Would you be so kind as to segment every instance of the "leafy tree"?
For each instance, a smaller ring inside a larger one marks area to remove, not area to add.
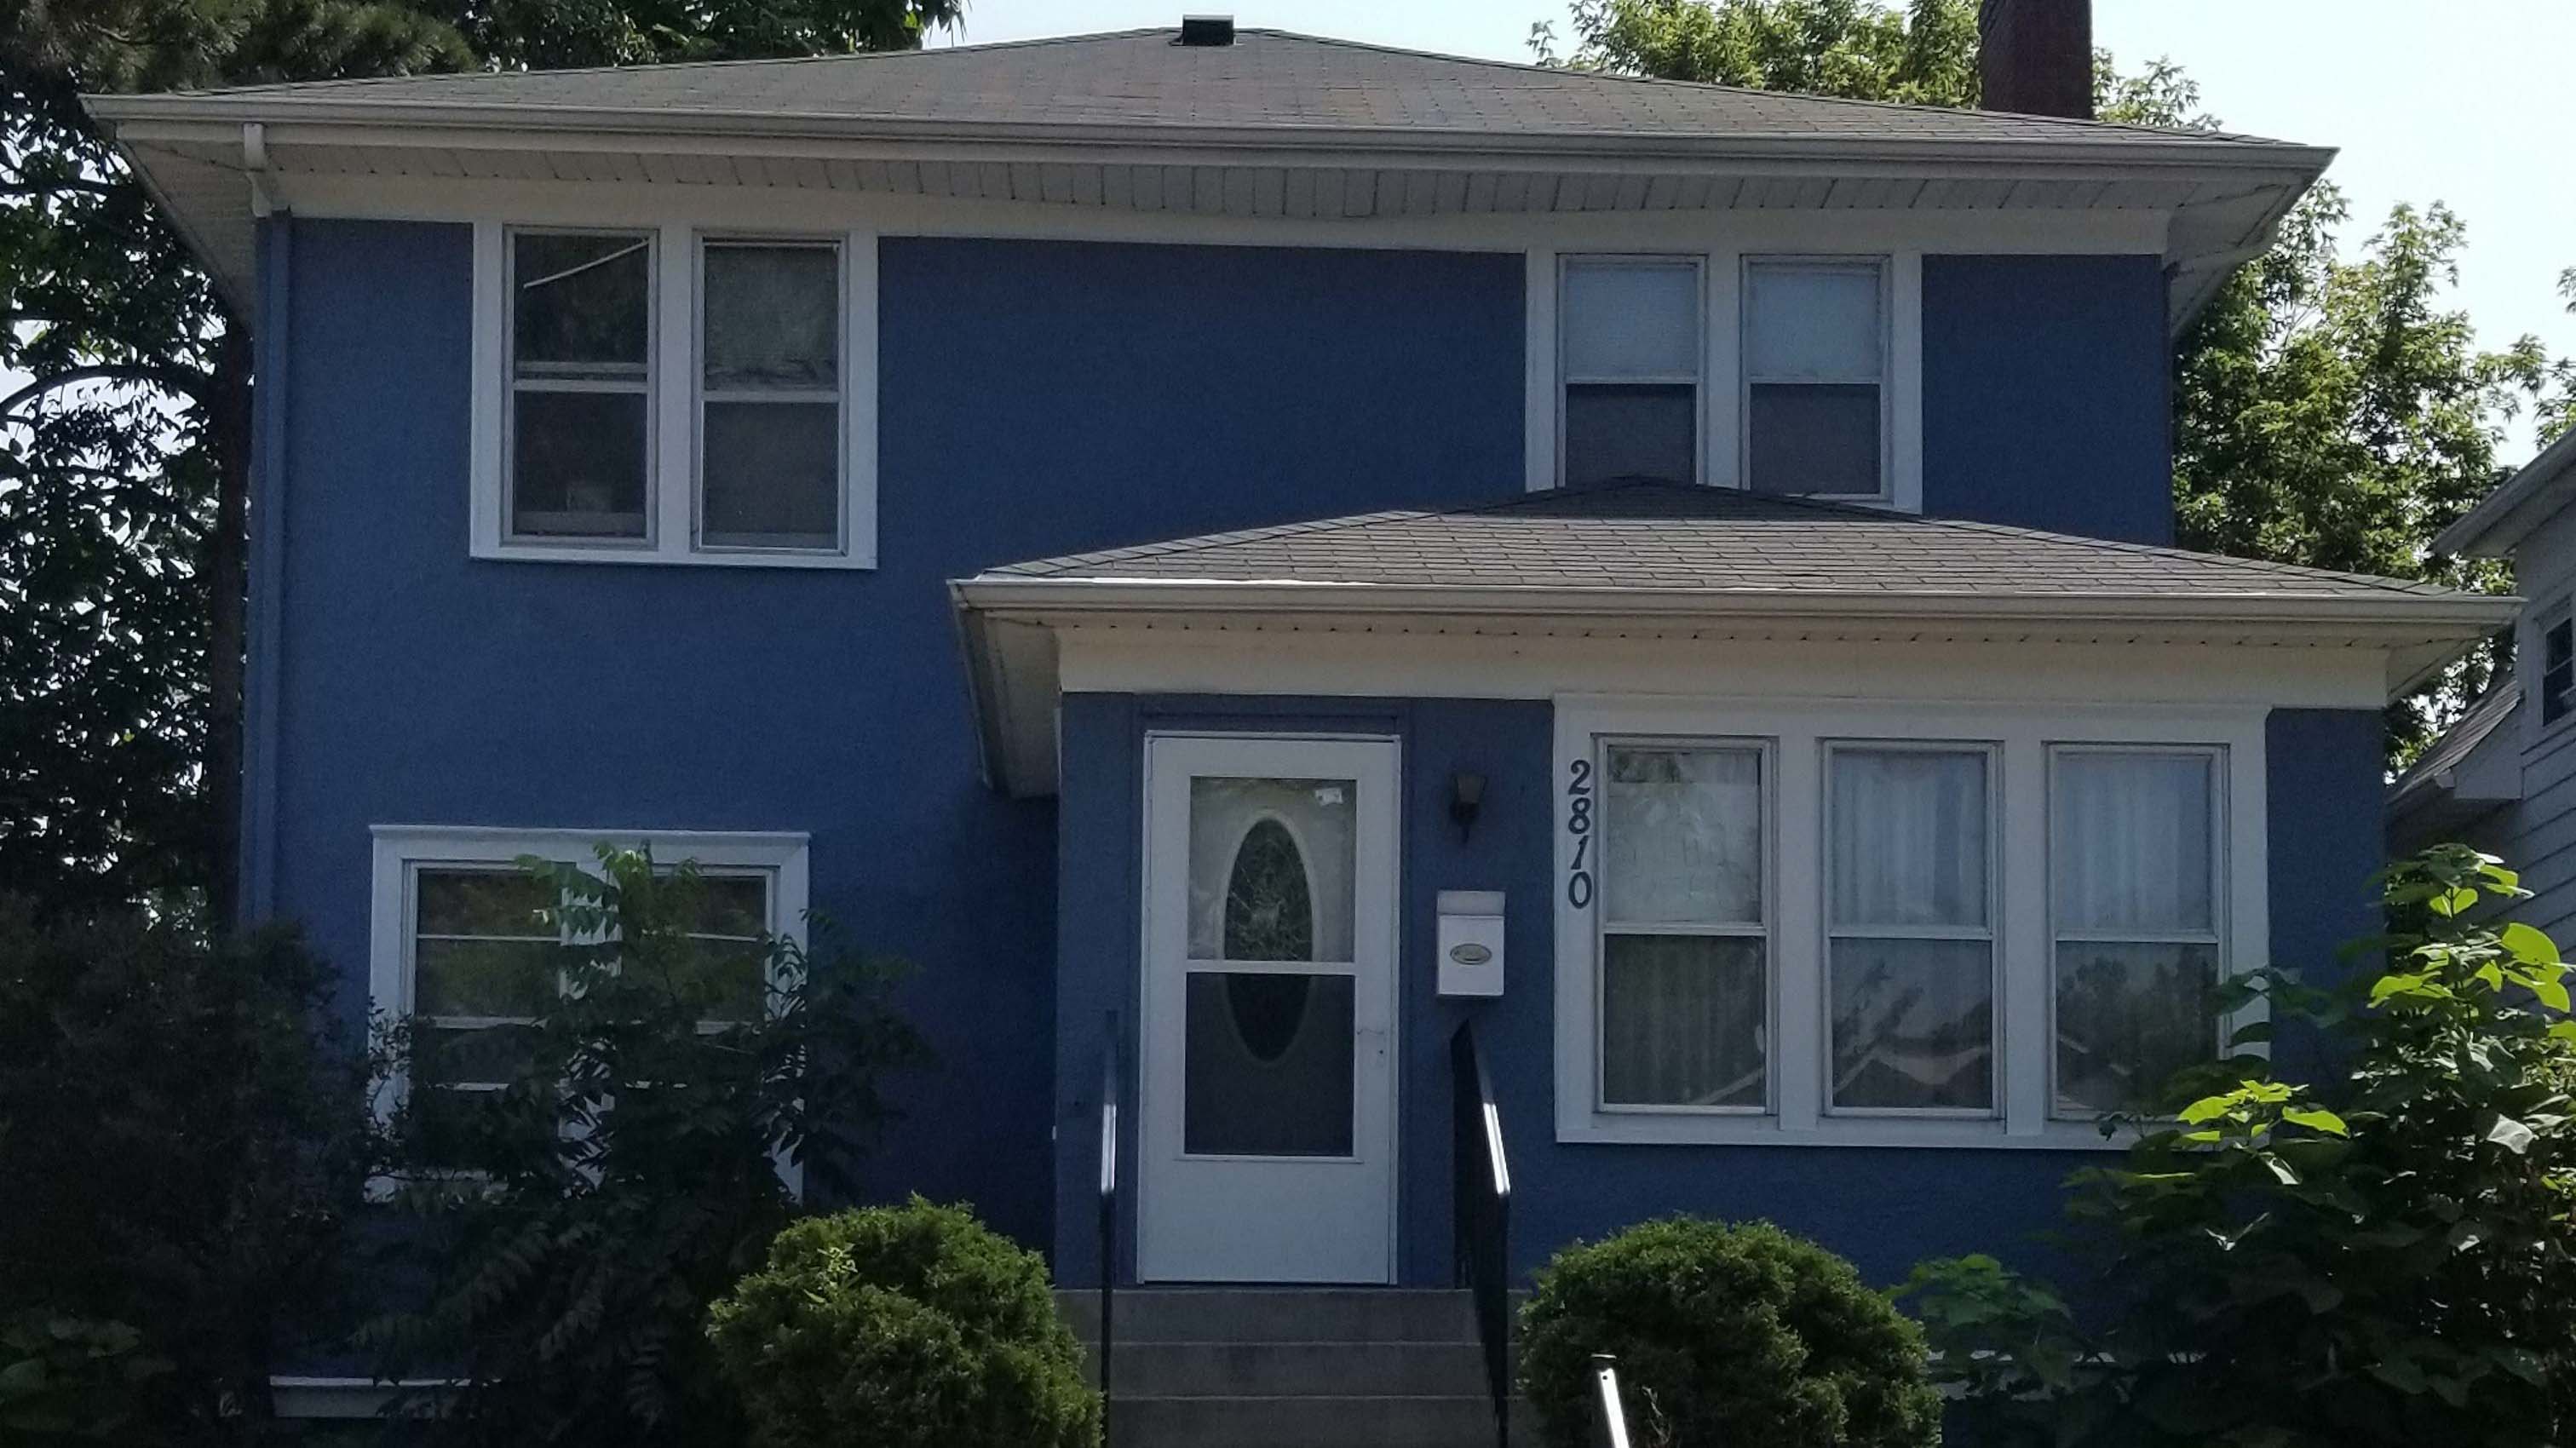
[[[2236,273],[2178,341],[2173,378],[2177,542],[2200,550],[2482,588],[2503,586],[2501,570],[2429,557],[2430,540],[2497,483],[2505,426],[2526,404],[2539,407],[2544,438],[2576,421],[2576,359],[2550,360],[2528,335],[2501,351],[2480,350],[2466,314],[2442,305],[2466,241],[2466,226],[2445,207],[2399,205],[2350,258],[2337,247],[2349,208],[2329,184],[2298,205],[2266,255]],[[1975,106],[1976,0],[1914,0],[1901,11],[1875,0],[1576,0],[1572,65],[1680,79],[1866,99]],[[2123,75],[2104,53],[2096,58],[2096,107],[2103,120],[2215,130],[2188,75],[2166,59]],[[2484,686],[2496,663],[2490,649],[2390,711],[2392,758],[2410,759]],[[1542,25],[1531,40],[1542,61],[1553,61],[1554,35]],[[2576,268],[2560,284],[2576,306]]]
[[[2083,1332],[2058,1296],[1980,1257],[1922,1265],[1910,1285],[1948,1378],[1964,1390],[1983,1442],[2081,1448],[2338,1448],[2429,1443],[2544,1448],[2576,1432],[2576,1127],[2576,1022],[2568,1021],[2567,969],[2549,938],[2527,924],[2487,925],[2488,905],[2528,895],[2496,859],[2446,845],[2388,872],[2385,895],[2397,934],[2363,944],[2390,962],[2327,992],[2264,976],[2246,988],[2269,999],[2271,1019],[2316,1030],[2348,1077],[2305,1086],[2272,1078],[2253,1057],[2232,1064],[2253,1074],[2202,1095],[2186,1081],[2172,1098],[2178,1120],[2126,1122],[2142,1132],[2122,1167],[2078,1173],[2069,1213],[2098,1229],[2081,1240],[2101,1253],[2102,1326]]]
[[[341,1301],[343,1253],[373,1152],[363,1052],[317,1024],[335,984],[332,973],[282,933],[215,949],[175,926],[132,920],[40,927],[23,908],[0,903],[0,1424],[33,1432],[32,1419],[120,1427],[116,1441],[203,1445],[254,1441],[268,1424],[268,1380],[301,1338],[330,1328]]]
[[[921,1059],[919,1040],[887,1007],[891,974],[881,963],[834,952],[815,959],[784,937],[745,946],[708,938],[712,902],[693,864],[661,870],[647,854],[601,849],[597,871],[530,859],[532,920],[565,939],[531,1022],[442,1039],[431,1030],[394,1031],[387,1052],[410,1086],[393,1120],[396,1204],[409,1227],[391,1249],[387,1280],[423,1282],[423,1299],[384,1315],[363,1332],[387,1379],[461,1377],[466,1385],[436,1418],[438,1441],[479,1445],[724,1445],[743,1432],[734,1398],[719,1381],[704,1330],[706,1305],[750,1270],[800,1206],[779,1176],[782,1162],[801,1172],[807,1191],[829,1201],[857,1194],[856,1158],[888,1109],[877,1087],[882,1074]],[[481,961],[484,978],[454,988],[525,1001],[526,957]],[[442,1090],[461,1073],[499,1090]]]
[[[915,45],[927,27],[957,23],[963,0],[580,0],[39,0],[0,12],[0,377],[0,568],[0,886],[74,917],[96,907],[151,898],[165,911],[201,904],[217,923],[233,919],[252,375],[249,320],[215,289],[77,102],[77,94],[394,74],[484,66],[506,68],[814,54]]]

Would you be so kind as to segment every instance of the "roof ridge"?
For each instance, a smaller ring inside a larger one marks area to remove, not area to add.
[[[2201,130],[1926,103],[1864,99],[1797,90],[1778,90],[1724,83],[1673,79],[1568,65],[1553,66],[1412,48],[1268,27],[1250,27],[1242,33],[1274,35],[1314,43],[1419,59],[1433,59],[1532,74],[1600,79],[1631,84],[1763,98],[1789,98],[1859,108],[1917,114],[1924,112],[2030,121],[2080,132],[2114,130],[2172,139],[2282,144],[2278,139],[2218,130]]]
[[[498,78],[577,76],[637,71],[708,70],[942,56],[1044,47],[1079,42],[1137,38],[1166,32],[1172,27],[1140,27],[1123,30],[966,43],[936,47],[921,45],[892,50],[858,50],[799,55],[624,63],[560,67],[411,72],[406,74],[274,82],[172,91],[173,95],[203,96],[353,88],[467,76]]]

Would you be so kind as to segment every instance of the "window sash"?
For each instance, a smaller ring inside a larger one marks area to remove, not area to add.
[[[2541,724],[2550,726],[2565,718],[2576,704],[2576,620],[2567,604],[2561,604],[2541,617],[2540,634],[2542,663],[2538,684]]]
[[[499,459],[500,473],[499,525],[504,542],[554,547],[624,551],[655,547],[658,487],[655,406],[660,327],[660,237],[653,229],[512,226],[503,228],[501,239],[501,329],[503,397]],[[527,516],[561,519],[561,528],[522,531],[517,454],[521,395],[542,393],[635,396],[643,398],[641,534],[579,528],[579,519],[609,515],[534,509]],[[522,360],[518,348],[520,288],[518,240],[529,236],[588,236],[629,240],[645,256],[644,356],[641,362],[563,362]]]
[[[693,401],[691,407],[691,551],[702,554],[837,554],[846,547],[849,535],[848,397],[852,374],[847,323],[850,290],[847,253],[838,239],[791,235],[710,234],[696,238],[690,273],[696,316],[690,344]],[[835,457],[830,490],[835,521],[830,542],[711,540],[707,517],[709,408],[729,404],[832,406]],[[835,386],[711,386],[707,380],[710,334],[708,268],[709,254],[729,248],[817,251],[831,256]]]
[[[2047,751],[2047,825],[2049,957],[2045,963],[2050,1011],[2047,1056],[2049,1119],[2062,1122],[2097,1122],[2105,1113],[2068,1107],[2061,1079],[2059,959],[2065,945],[2121,945],[2205,947],[2213,952],[2215,984],[2223,986],[2233,973],[2228,945],[2231,872],[2230,776],[2228,750],[2221,746],[2161,743],[2090,742],[2054,744]],[[2201,760],[2208,842],[2210,922],[2207,927],[2091,929],[2071,927],[2062,922],[2057,886],[2067,844],[2062,837],[2063,763],[2070,758],[2107,755]],[[2219,1059],[2227,1048],[2232,1023],[2224,1013],[2213,1013],[2207,1045],[2211,1061]]]
[[[1883,500],[1892,496],[1894,465],[1892,358],[1894,347],[1891,265],[1885,257],[1813,256],[1747,256],[1740,267],[1737,352],[1737,446],[1742,487],[1759,492],[1753,475],[1752,428],[1756,388],[1870,386],[1876,395],[1878,486],[1869,492],[1829,493],[1779,492],[1776,496],[1804,496],[1835,499]],[[1821,272],[1871,276],[1876,296],[1872,365],[1866,369],[1809,373],[1767,370],[1757,365],[1753,331],[1756,294],[1764,274]]]
[[[1696,254],[1568,254],[1558,258],[1556,389],[1558,481],[1563,484],[1577,473],[1573,459],[1568,456],[1570,397],[1587,390],[1688,388],[1692,435],[1690,476],[1681,481],[1697,484],[1706,477],[1709,430],[1706,380],[1709,307],[1706,257]],[[1573,278],[1587,269],[1621,268],[1687,271],[1696,310],[1692,325],[1691,368],[1686,371],[1620,372],[1584,370],[1574,363],[1568,319],[1575,313]]]

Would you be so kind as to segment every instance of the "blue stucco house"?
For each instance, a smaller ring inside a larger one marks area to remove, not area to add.
[[[511,933],[474,909],[475,881],[529,850],[577,858],[605,838],[699,859],[752,926],[796,933],[809,906],[918,967],[903,1003],[939,1053],[876,1159],[884,1188],[960,1200],[1050,1256],[1062,1282],[1449,1285],[1455,1273],[1452,1034],[1473,1025],[1514,1180],[1510,1263],[1673,1209],[1777,1219],[1891,1281],[1924,1254],[2019,1250],[2138,1085],[2220,1045],[2207,987],[2256,964],[2317,962],[2372,925],[2386,698],[2512,617],[2513,601],[2174,550],[2167,371],[2170,339],[2318,176],[2330,152],[2241,136],[1807,98],[1464,60],[1214,23],[1062,40],[816,60],[292,85],[94,103],[256,330],[260,377],[242,897],[346,966],[351,1019],[376,1006],[463,1033],[489,1023],[437,978],[440,957]],[[1096,1213],[1103,1064],[1121,1087],[1125,1204],[1105,1240]]]

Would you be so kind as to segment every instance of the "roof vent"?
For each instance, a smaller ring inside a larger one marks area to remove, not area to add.
[[[1179,45],[1191,47],[1231,47],[1235,41],[1235,22],[1231,15],[1184,15],[1177,39]]]

